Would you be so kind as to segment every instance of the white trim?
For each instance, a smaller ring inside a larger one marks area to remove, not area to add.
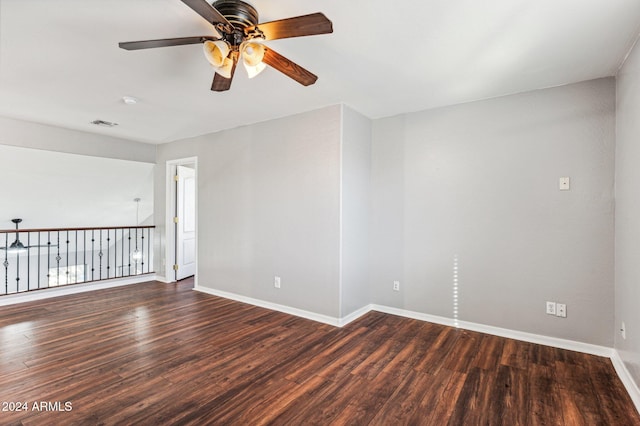
[[[173,266],[175,258],[175,239],[174,224],[173,220],[175,212],[175,202],[176,195],[174,178],[176,167],[180,165],[194,164],[196,186],[195,185],[196,241],[196,271],[193,284],[197,285],[198,279],[198,275],[197,271],[198,267],[198,210],[198,156],[193,156],[179,159],[167,160],[165,164],[165,230],[164,240],[165,242],[164,253],[164,277],[167,283],[172,283],[177,281],[173,278],[168,277],[175,277]]]
[[[219,290],[209,288],[195,285],[194,290],[208,294],[221,297],[256,306],[277,311],[296,316],[330,325],[339,326],[340,322],[338,318],[320,314],[300,309],[274,303],[266,301]]]
[[[581,342],[497,327],[443,317],[374,304],[367,305],[342,318],[332,317],[296,308],[269,302],[215,289],[195,286],[194,290],[213,295],[250,304],[257,306],[282,312],[339,327],[346,325],[371,311],[375,311],[463,329],[538,344],[605,357],[612,358],[614,352],[612,348]]]
[[[343,317],[338,319],[338,327],[342,327],[354,321],[371,311],[373,305],[369,304]]]
[[[152,274],[138,276],[99,281],[80,284],[76,284],[50,288],[4,296],[0,297],[0,306],[4,306],[68,295],[122,286],[135,284],[152,281],[156,281],[156,276]]]
[[[175,238],[173,230],[173,223],[174,209],[172,205],[175,201],[175,191],[173,187],[175,184],[173,178],[176,166],[172,161],[167,161],[165,167],[165,195],[165,234],[164,238],[165,244],[163,257],[164,259],[164,277],[171,282],[176,281],[169,277],[175,276],[172,265],[173,265],[175,256],[175,244],[174,242]]]
[[[342,315],[343,299],[343,234],[343,230],[344,204],[343,200],[344,194],[343,186],[344,174],[344,105],[340,103],[340,113],[339,122],[340,126],[339,147],[339,212],[338,225],[339,229],[338,242],[338,309],[339,315]]]
[[[625,365],[617,350],[613,349],[611,357],[611,361],[617,374],[622,382],[633,402],[637,410],[640,414],[640,389]]]
[[[373,310],[381,312],[434,323],[498,336],[538,344],[600,356],[607,357],[611,357],[613,350],[612,348],[580,342],[519,331],[459,320],[427,314],[395,308],[378,305],[371,305]]]

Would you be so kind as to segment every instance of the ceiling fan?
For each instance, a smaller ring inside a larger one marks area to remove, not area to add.
[[[16,240],[8,246],[0,247],[0,250],[6,250],[7,252],[18,253],[22,253],[27,252],[29,248],[48,247],[57,247],[57,245],[52,245],[50,242],[46,245],[31,245],[25,246],[19,239],[19,224],[23,220],[19,218],[10,220],[15,224],[16,228]]]
[[[205,55],[215,70],[211,91],[227,91],[230,87],[237,63],[241,60],[251,78],[258,74],[268,65],[272,67],[305,86],[315,83],[317,76],[264,45],[264,41],[304,36],[333,33],[332,23],[322,12],[263,23],[258,23],[257,9],[242,0],[218,0],[211,4],[204,0],[180,0],[215,27],[221,37],[207,36],[199,36],[152,40],[125,42],[118,43],[121,49],[132,50],[203,43]]]

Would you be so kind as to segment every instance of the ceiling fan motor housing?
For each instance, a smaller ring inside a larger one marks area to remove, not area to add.
[[[235,27],[241,29],[257,25],[259,19],[257,10],[249,4],[240,0],[217,0],[211,5]]]

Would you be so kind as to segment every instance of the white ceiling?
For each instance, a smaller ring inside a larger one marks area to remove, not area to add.
[[[320,76],[315,86],[304,87],[271,68],[250,81],[240,67],[228,93],[210,92],[213,71],[202,54],[201,44],[134,51],[119,50],[117,42],[214,34],[212,27],[179,0],[0,0],[0,115],[151,143],[162,143],[306,111],[342,102],[371,118],[376,118],[614,75],[637,36],[640,24],[640,0],[399,0],[391,1],[375,0],[252,0],[262,22],[321,11],[333,22],[334,34],[268,42],[268,46]],[[117,122],[119,126],[107,129],[87,124],[95,118]],[[136,106],[126,106],[121,99],[126,94],[140,99]]]

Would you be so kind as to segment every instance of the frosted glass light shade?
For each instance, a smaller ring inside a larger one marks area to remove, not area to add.
[[[229,44],[222,40],[212,41],[209,40],[204,42],[203,47],[204,52],[205,56],[211,65],[217,68],[223,67],[224,63],[227,58],[229,54],[230,50]]]
[[[231,78],[231,74],[233,67],[233,60],[226,58],[223,63],[224,64],[220,67],[216,67],[215,70],[217,73],[226,78]]]
[[[262,62],[265,52],[265,48],[259,41],[247,41],[241,46],[241,50],[243,63],[248,74],[249,78],[253,78],[262,72],[267,66]]]
[[[261,62],[259,63],[255,66],[250,66],[246,64],[246,61],[244,64],[246,71],[247,69],[248,76],[249,78],[253,78],[259,74],[266,68],[266,64],[265,64]]]
[[[255,41],[251,41],[243,43],[241,51],[242,51],[242,56],[245,66],[256,66],[261,63],[264,57],[265,50],[264,46],[260,43]]]

